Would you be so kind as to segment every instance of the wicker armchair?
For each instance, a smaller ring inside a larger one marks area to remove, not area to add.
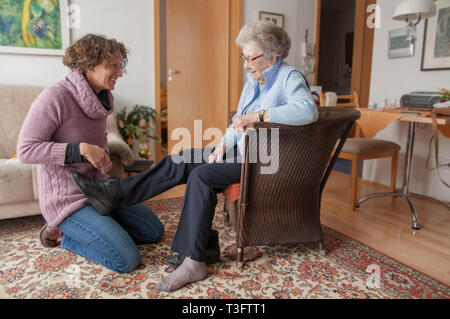
[[[234,226],[236,234],[237,256],[237,262],[243,262],[244,247],[258,245],[276,245],[280,244],[318,242],[320,253],[325,254],[325,250],[320,220],[320,209],[321,195],[329,175],[350,130],[355,122],[360,116],[360,112],[354,109],[337,107],[319,108],[319,118],[317,122],[303,126],[291,126],[269,123],[257,123],[250,129],[258,132],[264,128],[270,129],[279,128],[279,162],[278,171],[274,174],[261,174],[261,168],[265,166],[258,161],[249,164],[249,149],[254,149],[252,143],[263,144],[267,143],[267,147],[270,151],[271,134],[256,134],[257,138],[250,138],[248,133],[245,137],[245,158],[242,164],[242,171],[240,184],[232,184],[224,192],[226,198],[225,209],[229,216],[230,224]],[[239,190],[238,200],[234,201],[230,196],[234,191]],[[340,140],[335,156],[330,157],[338,140]]]

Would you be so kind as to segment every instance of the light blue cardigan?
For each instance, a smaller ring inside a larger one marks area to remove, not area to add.
[[[232,122],[239,116],[255,112],[260,110],[267,109],[270,117],[270,122],[274,123],[290,125],[305,125],[317,121],[318,117],[318,113],[316,105],[311,95],[309,85],[306,79],[301,72],[281,60],[277,60],[277,62],[262,73],[265,80],[265,85],[262,85],[258,82],[252,79],[251,75],[247,74],[248,80],[245,85],[241,95],[238,107],[237,112],[233,117]],[[243,154],[243,134],[236,134],[230,125],[227,129],[223,140],[227,145],[227,150],[238,144],[240,153]]]

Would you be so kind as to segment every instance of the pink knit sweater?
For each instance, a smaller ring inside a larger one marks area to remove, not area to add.
[[[85,197],[77,188],[71,177],[71,172],[76,171],[85,175],[89,178],[101,178],[100,172],[88,162],[69,164],[65,164],[65,152],[69,143],[84,142],[100,146],[108,151],[105,129],[107,116],[113,112],[113,107],[108,111],[104,108],[85,78],[81,73],[71,71],[65,79],[45,89],[32,104],[21,129],[17,146],[17,156],[23,163],[38,164],[38,171],[39,203],[43,215],[49,226],[48,239],[54,239],[61,233],[57,227],[65,218],[88,203]],[[112,95],[108,92],[110,105],[114,105]]]

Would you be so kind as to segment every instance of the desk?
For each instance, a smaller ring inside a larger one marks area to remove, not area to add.
[[[422,197],[438,202],[445,206],[450,210],[450,206],[446,203],[437,199],[424,195],[409,193],[409,185],[412,171],[415,130],[416,123],[421,123],[432,124],[430,112],[421,112],[417,115],[405,114],[399,113],[403,110],[398,109],[392,110],[378,111],[361,108],[360,111],[363,119],[370,121],[366,124],[371,135],[375,135],[377,131],[386,127],[390,121],[397,119],[401,121],[408,122],[409,126],[406,148],[406,155],[405,159],[402,190],[394,192],[388,192],[371,194],[362,198],[356,203],[356,207],[360,207],[360,204],[367,200],[372,198],[389,196],[402,197],[406,199],[410,207],[412,214],[412,228],[417,230],[421,227],[415,205],[411,199],[411,195]],[[443,134],[448,137],[448,129],[447,125],[450,125],[450,117],[438,117],[438,123]],[[376,121],[371,121],[369,117],[388,118],[388,120],[380,121],[382,123],[380,127],[374,127]],[[360,122],[360,126],[364,134],[364,122]],[[374,136],[365,136],[369,138]]]

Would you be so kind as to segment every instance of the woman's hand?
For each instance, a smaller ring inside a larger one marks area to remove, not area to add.
[[[214,150],[209,156],[208,161],[209,163],[213,163],[219,161],[223,159],[223,156],[226,150],[226,143],[223,141],[217,145]]]
[[[112,167],[112,163],[108,155],[103,148],[98,146],[87,143],[80,143],[79,145],[80,151],[80,155],[84,156],[88,162],[90,162],[95,168],[100,169],[104,173],[108,172]]]
[[[237,134],[242,133],[247,129],[247,127],[255,122],[259,121],[259,116],[258,111],[254,113],[247,114],[245,115],[237,116],[235,120],[232,124],[232,127]]]

